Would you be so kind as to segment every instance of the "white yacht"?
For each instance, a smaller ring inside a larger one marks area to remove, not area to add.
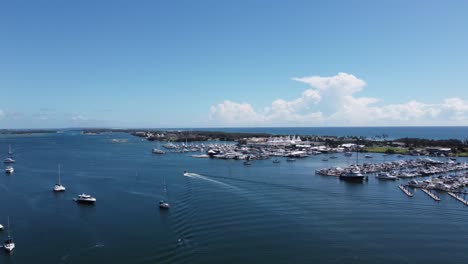
[[[392,174],[385,172],[381,172],[383,173],[378,173],[376,176],[376,178],[380,179],[391,180],[396,180],[399,178],[395,175],[390,175]]]
[[[8,219],[8,236],[7,241],[6,239],[3,246],[4,248],[7,252],[12,252],[14,250],[15,246],[15,244],[12,238],[11,237],[10,231],[9,218]]]
[[[5,159],[4,158],[4,163],[14,163],[15,161],[13,158],[9,157]]]
[[[165,151],[155,148],[153,148],[152,151],[153,154],[165,154]]]
[[[5,168],[5,172],[9,174],[10,174],[14,172],[14,170],[13,166],[8,166]]]
[[[3,225],[0,224],[0,230],[3,230]]]
[[[63,192],[67,189],[61,184],[61,174],[60,165],[58,165],[58,183],[55,184],[53,190],[55,192]]]
[[[162,199],[159,203],[159,208],[162,209],[169,209],[170,207],[169,203],[168,203],[163,200]]]
[[[84,193],[77,196],[79,197],[74,199],[74,200],[79,203],[85,203],[92,204],[96,202],[96,198],[95,198],[90,195]]]

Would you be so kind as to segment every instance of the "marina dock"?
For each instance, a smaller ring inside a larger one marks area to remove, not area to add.
[[[454,193],[450,192],[448,192],[448,194],[465,205],[468,205],[468,201],[467,201]]]
[[[422,191],[428,195],[430,197],[436,201],[440,201],[441,200],[437,195],[432,192],[428,190],[423,188]]]
[[[409,197],[413,197],[413,193],[412,193],[406,188],[402,185],[399,185],[399,188]]]

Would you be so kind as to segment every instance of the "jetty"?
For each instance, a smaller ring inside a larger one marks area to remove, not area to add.
[[[468,201],[462,198],[454,193],[450,192],[448,192],[448,194],[465,205],[468,205]]]
[[[428,195],[430,197],[436,201],[440,201],[441,200],[437,195],[432,192],[428,190],[423,188],[422,191]]]
[[[412,193],[406,188],[402,185],[399,185],[399,188],[409,197],[413,197],[413,193]]]

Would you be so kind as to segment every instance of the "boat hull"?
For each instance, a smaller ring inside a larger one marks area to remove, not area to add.
[[[351,176],[341,175],[339,176],[340,180],[341,180],[353,182],[361,182],[367,179],[367,176]]]

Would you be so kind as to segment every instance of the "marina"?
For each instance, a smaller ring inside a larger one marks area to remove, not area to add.
[[[5,191],[0,192],[0,199],[12,202],[0,204],[1,211],[14,215],[13,219],[26,218],[31,220],[14,222],[14,240],[18,243],[13,255],[21,263],[32,263],[38,255],[42,262],[54,263],[65,257],[70,262],[86,262],[88,255],[81,254],[83,248],[92,248],[88,254],[94,258],[120,257],[117,263],[130,263],[137,256],[151,256],[152,262],[165,263],[216,263],[222,259],[217,257],[210,261],[197,255],[194,250],[213,250],[219,255],[251,259],[252,255],[245,253],[234,253],[225,249],[224,245],[244,251],[251,246],[238,236],[248,231],[255,244],[264,242],[265,237],[272,237],[271,229],[282,229],[284,240],[268,244],[268,250],[258,249],[256,254],[271,261],[288,259],[297,254],[325,264],[328,256],[310,252],[310,245],[334,244],[319,237],[333,237],[339,244],[339,251],[360,252],[348,245],[358,242],[366,249],[373,246],[355,236],[364,232],[384,246],[391,246],[399,250],[409,247],[424,253],[423,241],[428,234],[412,230],[413,235],[406,243],[391,238],[391,234],[407,231],[400,219],[417,223],[426,229],[445,220],[450,236],[446,238],[450,248],[457,248],[458,236],[449,228],[459,226],[460,216],[468,213],[458,207],[459,201],[444,199],[435,207],[431,200],[419,196],[407,199],[394,189],[400,184],[412,196],[412,188],[425,188],[440,193],[445,188],[463,197],[465,180],[464,158],[447,163],[447,158],[419,157],[415,159],[405,156],[373,154],[373,158],[356,163],[356,154],[317,152],[284,147],[247,147],[228,142],[209,142],[173,143],[166,155],[154,155],[152,151],[156,144],[123,134],[86,136],[64,133],[41,136],[14,138],[6,142],[15,146],[15,175],[0,177],[0,185]],[[323,176],[315,172],[328,165],[330,172],[351,169],[350,175],[362,177],[359,181]],[[68,191],[58,194],[49,191],[55,182],[62,184],[57,163],[66,170],[63,178]],[[64,229],[60,237],[53,231],[47,239],[34,234],[38,232],[31,222],[41,222],[44,229],[53,230]],[[434,171],[434,174],[389,180],[383,179],[391,175],[425,171]],[[143,242],[136,246],[119,244],[119,239],[132,240],[135,234]],[[94,199],[93,206],[77,206],[71,201],[75,199]],[[298,240],[306,241],[308,246],[284,250],[287,245]],[[373,225],[361,225],[364,218],[384,224],[386,229]],[[53,246],[57,251],[46,255],[40,253],[46,249],[42,245]],[[376,249],[394,262],[399,262],[384,250]],[[133,227],[132,234],[119,232],[129,225]],[[429,210],[444,210],[444,214],[425,214]],[[272,256],[270,248],[283,249],[280,254]],[[118,144],[112,143],[113,138],[127,139]],[[129,256],[121,253],[129,249],[135,253]],[[354,226],[353,231],[342,231],[350,225]],[[378,171],[389,174],[378,178]],[[243,166],[243,162],[250,162],[251,166]],[[321,159],[326,157],[330,158],[326,163]],[[253,219],[262,225],[253,225]],[[331,222],[339,228],[330,228]],[[192,155],[204,155],[196,159]],[[293,158],[296,162],[285,162]],[[86,193],[77,197],[84,189]],[[379,239],[383,234],[387,240]],[[466,232],[458,229],[457,234]],[[156,252],[153,245],[158,245]]]

